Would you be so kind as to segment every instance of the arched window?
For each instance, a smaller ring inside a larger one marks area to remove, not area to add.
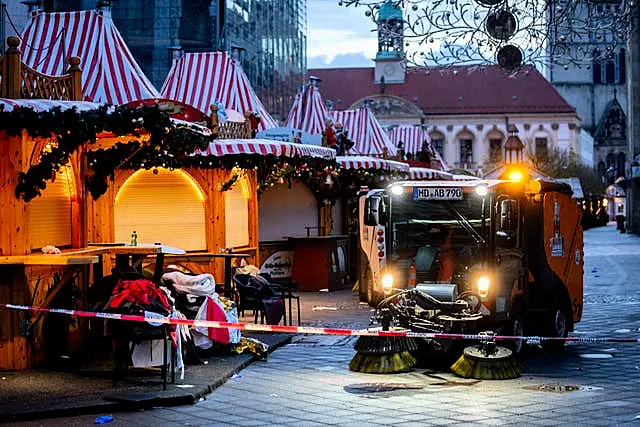
[[[461,167],[466,168],[470,168],[474,162],[473,147],[473,134],[467,131],[463,131],[457,136],[459,148],[459,162]]]
[[[605,179],[606,177],[606,167],[604,161],[600,161],[597,166],[598,175],[601,179]]]
[[[613,153],[609,153],[606,157],[606,163],[607,169],[612,168],[610,167],[615,167],[615,157]]]
[[[605,83],[610,84],[612,84],[616,82],[616,67],[614,58],[612,53],[612,55],[607,55],[607,57],[605,65]]]
[[[205,197],[197,183],[186,173],[180,170],[171,171],[167,169],[158,168],[155,174],[152,170],[137,170],[123,185],[116,196],[114,210],[115,242],[130,243],[132,231],[136,231],[139,243],[160,243],[189,251],[207,250],[205,224]]]
[[[618,84],[626,84],[626,52],[624,48],[621,48],[617,56],[617,80],[616,78]]]
[[[592,66],[593,78],[593,82],[594,84],[598,84],[602,83],[602,71],[600,53],[598,49],[594,49],[593,52],[593,62]]]
[[[444,145],[445,139],[443,134],[439,132],[432,132],[429,136],[430,138],[432,147],[439,153],[442,158],[444,158]]]
[[[619,153],[617,159],[617,173],[616,178],[618,177],[625,176],[626,168],[626,157],[624,153]]]
[[[606,157],[606,163],[605,180],[607,184],[611,184],[615,181],[616,177],[615,178],[616,173],[617,163],[617,157],[614,153],[609,153]]]
[[[501,162],[503,157],[503,148],[504,136],[500,131],[494,130],[489,133],[487,137],[488,143],[488,157],[489,163],[494,164]]]

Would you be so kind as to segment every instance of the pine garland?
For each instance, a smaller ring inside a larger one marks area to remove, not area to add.
[[[336,170],[339,166],[334,160],[300,157],[290,158],[270,155],[248,154],[218,156],[201,156],[192,154],[206,149],[215,137],[204,134],[193,127],[185,124],[174,124],[167,113],[162,111],[156,106],[143,106],[138,108],[102,106],[95,110],[78,112],[75,108],[62,111],[59,107],[45,112],[35,112],[32,108],[20,107],[8,112],[0,110],[0,130],[11,136],[18,136],[24,131],[33,138],[50,138],[55,141],[50,151],[42,153],[40,161],[19,175],[15,195],[27,202],[40,195],[46,185],[64,165],[68,164],[71,155],[83,145],[95,142],[98,134],[105,132],[122,137],[134,137],[128,142],[118,143],[107,149],[98,149],[87,153],[89,169],[86,179],[87,188],[95,200],[106,192],[109,181],[113,181],[116,169],[149,169],[163,167],[171,169],[184,167],[219,168],[230,170],[234,168],[257,170],[259,191],[264,191],[278,182],[291,180],[304,175],[306,179],[318,180],[328,172]],[[147,134],[150,140],[142,144],[134,138]],[[220,190],[227,191],[234,183],[223,183]]]

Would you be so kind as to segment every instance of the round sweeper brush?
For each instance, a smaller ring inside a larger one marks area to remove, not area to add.
[[[451,367],[452,372],[460,377],[484,380],[491,380],[514,379],[520,376],[521,367],[515,358],[511,350],[503,347],[497,346],[493,343],[486,343],[465,348],[463,354]]]
[[[410,370],[418,361],[409,353],[418,349],[418,344],[415,339],[406,337],[390,337],[368,336],[360,336],[354,346],[357,352],[349,364],[349,370],[364,373],[381,373],[379,374],[406,372]]]

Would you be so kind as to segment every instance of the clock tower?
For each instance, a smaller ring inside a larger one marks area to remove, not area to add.
[[[377,21],[378,35],[378,50],[375,60],[375,84],[382,84],[404,83],[405,77],[405,65],[403,45],[403,13],[401,8],[395,5],[392,0],[388,0],[380,7]]]

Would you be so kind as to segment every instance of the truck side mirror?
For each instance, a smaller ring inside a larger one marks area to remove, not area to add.
[[[384,204],[382,195],[377,194],[373,194],[366,197],[364,207],[365,209],[364,222],[366,226],[376,226],[380,224],[380,222],[384,221]]]
[[[516,242],[518,222],[517,217],[517,201],[512,199],[500,200],[500,216],[498,226],[496,233],[496,245],[504,247],[511,247],[515,246]]]

